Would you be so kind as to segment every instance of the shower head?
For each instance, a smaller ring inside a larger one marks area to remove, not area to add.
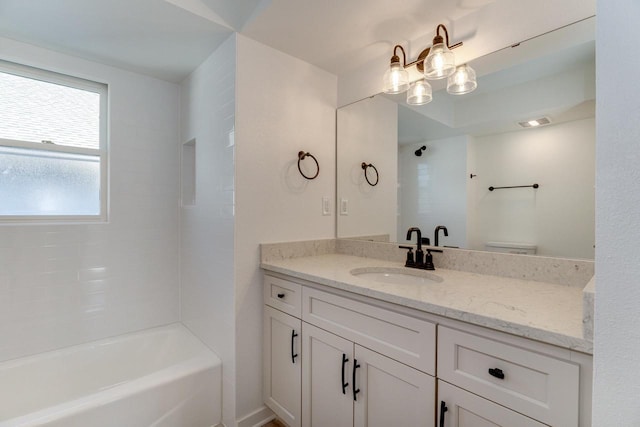
[[[427,148],[427,147],[423,145],[423,146],[418,149],[413,153],[417,156],[422,156],[422,151],[426,150]]]

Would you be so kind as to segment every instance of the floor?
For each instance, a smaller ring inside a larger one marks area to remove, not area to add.
[[[262,426],[263,427],[286,427],[285,425],[277,420],[274,420]]]

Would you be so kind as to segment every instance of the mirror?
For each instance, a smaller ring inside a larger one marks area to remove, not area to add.
[[[439,246],[445,246],[557,257],[594,259],[595,209],[594,194],[595,174],[595,22],[591,18],[477,59],[469,63],[478,73],[478,89],[470,94],[457,96],[447,94],[442,81],[433,82],[433,102],[423,106],[408,106],[404,95],[379,94],[338,109],[337,128],[337,237],[404,242],[408,227],[418,226],[434,245],[434,230],[438,225],[447,226],[448,236],[439,233]],[[375,186],[368,184],[361,163],[374,164],[380,178]],[[525,127],[530,120],[549,119],[549,124]]]

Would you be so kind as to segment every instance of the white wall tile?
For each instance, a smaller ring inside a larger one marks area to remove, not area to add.
[[[109,130],[110,208],[109,223],[97,224],[25,225],[0,224],[0,256],[0,276],[0,310],[2,321],[0,329],[0,361],[172,322],[179,320],[178,291],[178,158],[177,154],[179,89],[176,85],[6,39],[0,39],[0,58],[106,83],[109,87]]]
[[[233,215],[234,193],[234,146],[228,147],[228,134],[234,131],[235,117],[235,69],[236,39],[233,35],[222,45],[181,84],[181,143],[195,139],[196,162],[196,198],[195,205],[182,208],[180,223],[181,316],[183,323],[219,355],[223,363],[223,422],[229,426],[235,425],[235,375],[234,272],[234,233],[235,219]]]

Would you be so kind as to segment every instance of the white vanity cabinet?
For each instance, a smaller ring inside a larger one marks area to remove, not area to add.
[[[285,422],[291,427],[300,427],[301,417],[301,344],[300,346],[302,332],[301,325],[301,320],[265,305],[264,310],[264,395],[267,405]]]
[[[264,401],[290,427],[305,426],[386,427],[390,425],[401,427],[433,427],[435,419],[435,324],[433,323],[308,287],[300,287],[298,283],[265,274],[264,289]],[[300,320],[296,316],[302,297]],[[297,336],[300,329],[301,341]]]
[[[302,373],[301,352],[302,322],[300,318],[301,286],[293,282],[270,276],[265,276],[264,287],[264,298],[265,302],[263,320],[263,371],[264,375],[263,392],[265,402],[289,427],[301,427],[301,377]]]
[[[379,427],[486,427],[490,426],[513,427],[590,427],[592,359],[589,355],[374,299],[284,276],[265,274],[264,290],[265,316],[264,396],[266,404],[290,427]]]
[[[565,360],[535,351],[536,348],[514,345],[489,336],[483,336],[444,326],[438,326],[438,378],[549,425],[558,426],[579,426],[579,364]],[[514,424],[506,423],[496,425],[508,426]],[[446,401],[443,397],[439,396],[440,401]],[[568,359],[571,352],[567,352]]]
[[[469,392],[438,379],[438,427],[542,427],[546,425]]]
[[[435,379],[431,376],[317,327],[303,322],[303,353],[305,358],[303,364],[303,407],[303,427],[320,426],[353,427],[386,427],[390,426],[423,427],[433,427],[434,417]]]

